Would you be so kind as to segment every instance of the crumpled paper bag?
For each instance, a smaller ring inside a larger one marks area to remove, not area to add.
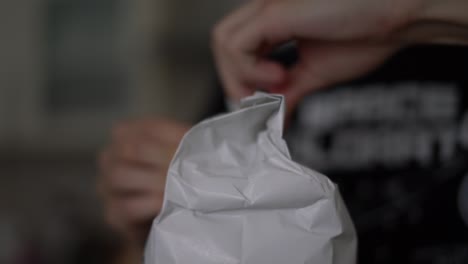
[[[282,137],[284,111],[285,107],[281,96],[259,93],[242,101],[241,109],[236,112],[212,118],[193,127],[184,137],[169,168],[163,209],[154,221],[145,250],[144,264],[332,264],[355,264],[356,254],[356,235],[352,222],[340,197],[337,187],[326,177],[292,161],[286,145]]]

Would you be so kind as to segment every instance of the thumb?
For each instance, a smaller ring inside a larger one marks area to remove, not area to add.
[[[284,90],[283,94],[285,98],[287,107],[286,111],[288,116],[292,114],[305,96],[310,93],[316,90],[320,89],[321,85],[320,85],[311,77],[310,77],[305,73],[299,77],[295,79],[291,86]]]
[[[301,54],[301,60],[288,72],[287,79],[284,83],[279,86],[268,89],[269,92],[283,94],[285,97],[287,108],[287,113],[290,114],[295,110],[297,106],[302,100],[304,96],[317,90],[318,90],[328,84],[326,80],[315,71],[314,72],[314,67],[317,67],[317,64],[312,64],[311,59],[305,57],[306,54]]]
[[[306,44],[299,48],[300,58],[298,63],[288,74],[288,81],[280,88],[283,92],[289,105],[288,108],[294,109],[304,96],[319,89],[350,80],[369,72],[378,66],[387,58],[396,51],[394,45],[344,42],[333,42],[329,43],[318,42]]]
[[[233,39],[233,45],[238,48],[243,52],[248,53],[253,53],[258,52],[259,48],[265,45],[272,46],[292,39],[294,36],[293,29],[294,31],[293,23],[295,16],[290,14],[291,4],[287,1],[266,1],[262,8],[258,8],[255,15],[251,16],[234,34]]]
[[[250,85],[273,86],[284,82],[286,72],[280,63],[272,61],[265,56],[265,48],[275,46],[293,39],[292,29],[287,21],[289,19],[285,12],[286,8],[282,8],[289,1],[271,1],[265,3],[264,7],[257,9],[256,14],[250,18],[233,34],[230,46],[230,51],[233,55],[234,61],[240,70],[242,78]]]

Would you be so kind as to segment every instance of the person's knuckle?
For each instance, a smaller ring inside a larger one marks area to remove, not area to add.
[[[226,45],[228,50],[232,52],[234,52],[238,51],[239,47],[241,47],[243,44],[244,40],[240,34],[236,34],[232,36],[231,41]]]
[[[121,166],[117,165],[113,165],[108,169],[108,173],[104,174],[105,181],[103,181],[106,186],[107,189],[112,193],[122,188],[122,186],[125,186],[125,175],[123,171],[122,170]]]
[[[270,12],[271,11],[275,11],[279,8],[281,8],[282,1],[267,0],[263,0],[262,3],[260,10],[264,13]],[[285,10],[282,7],[283,11]]]
[[[138,222],[141,217],[142,211],[142,210],[135,202],[131,201],[127,201],[121,204],[121,206],[122,210],[126,216],[127,220],[130,222]]]
[[[237,34],[230,36],[230,40],[225,43],[223,47],[226,55],[230,56],[231,60],[231,63],[235,63],[238,62],[239,58],[241,58],[239,52],[240,54],[240,49],[242,41],[242,40]]]
[[[137,143],[123,142],[119,145],[119,146],[116,151],[118,151],[118,156],[125,158],[131,158],[135,156],[136,151],[138,148],[138,147]]]
[[[117,231],[122,232],[122,225],[120,222],[122,221],[121,217],[117,214],[115,214],[114,210],[108,207],[106,207],[104,211],[104,215],[105,221],[111,228]]]
[[[226,28],[222,22],[217,24],[213,27],[211,35],[212,47],[215,48],[222,46],[227,42],[228,36]]]
[[[99,152],[97,156],[97,162],[98,168],[101,172],[107,167],[108,153],[107,149],[104,149]]]
[[[108,195],[107,189],[105,181],[102,180],[102,176],[100,176],[95,187],[96,193],[101,200],[103,201],[103,205],[106,206],[107,206],[107,199],[106,199]]]
[[[153,117],[151,118],[146,118],[139,120],[138,124],[139,124],[138,130],[139,129],[146,131],[150,131],[160,126],[161,121],[159,117]]]
[[[125,132],[128,128],[128,122],[124,121],[121,121],[113,126],[111,129],[111,139],[114,141],[120,141],[124,136]]]
[[[275,2],[271,0],[258,0],[259,8],[260,11],[264,10],[266,8],[272,4],[272,2]]]
[[[127,141],[123,141],[116,145],[114,152],[115,152],[115,156],[124,161],[129,160],[137,160],[141,159],[141,154],[143,151],[142,149],[145,145],[140,142],[135,141],[131,141],[125,140]]]
[[[171,128],[171,127],[168,123],[164,122],[158,122],[160,121],[156,122],[153,122],[147,126],[146,130],[145,131],[147,134],[151,136],[148,140],[147,143],[154,143],[155,139],[161,138],[161,135],[164,135],[164,133],[170,132]]]
[[[274,24],[274,23],[279,20],[277,19],[278,15],[284,13],[284,3],[281,1],[266,1],[261,10],[261,15],[262,19],[261,20],[261,25]]]
[[[110,169],[111,174],[116,178],[120,178],[125,177],[128,173],[128,168],[126,165],[119,162],[117,162],[113,164]]]

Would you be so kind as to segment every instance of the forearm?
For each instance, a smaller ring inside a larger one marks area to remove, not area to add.
[[[405,41],[413,43],[425,44],[429,43],[452,44],[457,44],[468,45],[468,0],[419,0],[420,4],[417,10],[415,10],[414,15],[407,27],[401,33],[401,38]]]
[[[425,2],[422,9],[420,13],[420,19],[427,20],[431,20],[461,25],[466,27],[468,24],[468,0],[422,0]]]

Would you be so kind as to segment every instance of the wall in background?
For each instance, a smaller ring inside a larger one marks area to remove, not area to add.
[[[162,115],[186,121],[197,120],[213,99],[215,78],[209,47],[209,33],[214,22],[240,1],[234,0],[219,1],[213,0],[188,1],[176,0],[99,0],[5,0],[0,2],[0,240],[0,263],[15,263],[19,255],[30,258],[29,264],[44,255],[48,263],[72,263],[76,253],[86,247],[86,239],[96,237],[93,241],[106,243],[109,235],[100,217],[101,211],[95,191],[95,152],[106,142],[110,127],[119,119],[147,115]],[[95,250],[104,245],[95,245],[90,249]],[[93,263],[89,258],[85,263]]]

